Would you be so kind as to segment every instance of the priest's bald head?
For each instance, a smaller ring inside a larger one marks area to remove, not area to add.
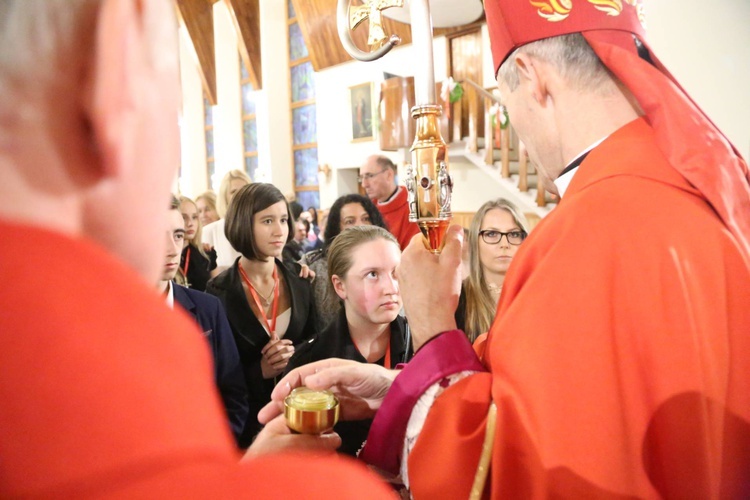
[[[659,148],[678,172],[700,191],[739,241],[746,255],[750,254],[750,191],[747,165],[725,137],[693,102],[654,54],[645,38],[643,0],[484,0],[485,8],[498,84],[512,124],[540,171],[548,189],[557,192],[552,182],[578,154],[638,116],[643,116],[654,130]]]
[[[0,183],[0,218],[95,240],[126,261],[153,283],[159,273],[164,209],[178,165],[177,111],[180,98],[177,53],[177,32],[173,2],[167,0],[4,0],[0,5]]]

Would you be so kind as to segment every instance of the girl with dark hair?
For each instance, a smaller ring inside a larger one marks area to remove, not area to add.
[[[346,228],[363,225],[372,225],[387,229],[386,225],[378,209],[367,197],[357,194],[349,194],[340,197],[335,201],[329,212],[324,234],[324,244],[322,248],[307,253],[300,262],[308,265],[315,274],[316,278],[313,283],[313,292],[318,321],[318,330],[322,330],[326,326],[334,319],[339,308],[339,302],[331,297],[328,292],[328,266],[327,261],[328,249],[339,234]]]
[[[310,283],[298,276],[302,270],[298,264],[293,263],[286,265],[280,260],[284,246],[291,239],[292,222],[287,201],[279,190],[271,184],[255,183],[243,187],[235,195],[227,211],[225,228],[227,239],[241,255],[232,266],[210,281],[206,291],[220,298],[223,304],[236,341],[248,389],[250,412],[240,442],[243,447],[248,446],[261,427],[256,418],[258,411],[269,401],[276,377],[283,372],[296,347],[315,334],[317,322]]]

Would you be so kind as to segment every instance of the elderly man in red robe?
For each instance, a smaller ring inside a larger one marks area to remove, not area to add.
[[[283,454],[261,457],[267,451],[309,447],[332,452],[340,445],[339,437],[292,435],[282,417],[265,427],[241,464],[215,387],[209,348],[187,313],[170,310],[153,287],[163,263],[168,196],[179,160],[178,133],[179,82],[175,5],[167,0],[5,0],[0,3],[0,215],[0,280],[4,284],[0,293],[0,498],[329,498],[333,496],[382,498],[391,492],[360,465],[322,457]]]
[[[452,319],[460,286],[460,232],[452,228],[442,255],[433,257],[415,237],[404,253],[398,275],[417,354],[399,374],[329,360],[288,375],[286,382],[318,388],[332,386],[350,400],[353,417],[378,410],[361,458],[404,479],[415,498],[547,498],[747,498],[750,493],[750,189],[746,162],[670,76],[643,38],[641,0],[607,1],[485,0],[485,6],[499,88],[514,126],[551,191],[562,196],[558,207],[539,224],[520,249],[508,273],[495,322],[485,341],[473,350]],[[278,407],[267,407],[264,419],[278,412]],[[276,400],[289,390],[280,385]]]

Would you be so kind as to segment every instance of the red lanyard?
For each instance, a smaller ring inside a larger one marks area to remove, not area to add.
[[[392,368],[391,367],[391,355],[390,346],[391,340],[389,335],[385,354],[384,367],[388,369]],[[356,342],[352,337],[352,342],[354,343],[355,347],[362,356],[362,353],[361,349],[357,346]]]
[[[256,291],[241,265],[238,261],[238,268],[242,278],[247,285],[265,324],[270,337],[273,337],[275,332],[277,312],[279,300],[279,280],[275,263],[274,264],[273,274],[274,282],[274,293],[272,305],[272,321],[270,324],[266,315],[264,307],[261,305],[260,300]]]
[[[184,269],[182,271],[185,277],[187,277],[188,270],[189,266],[190,256],[191,251],[190,246],[188,246],[186,254],[185,259]]]

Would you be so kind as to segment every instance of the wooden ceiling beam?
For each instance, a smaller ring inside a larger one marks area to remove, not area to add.
[[[315,71],[319,71],[323,69],[353,60],[343,47],[338,36],[336,21],[337,0],[291,0]],[[384,30],[388,35],[396,34],[401,37],[401,46],[411,43],[411,29],[409,25],[392,20],[384,16],[383,21]],[[368,23],[366,22],[351,33],[353,41],[361,50],[367,50]],[[464,29],[462,26],[457,28],[435,29],[433,34],[437,36],[450,34]],[[356,5],[360,5],[361,1],[351,0]]]
[[[212,105],[217,105],[217,90],[213,11],[213,0],[176,0],[180,22],[185,26],[190,37],[197,58],[199,72],[208,98]]]
[[[254,90],[260,90],[262,86],[261,45],[260,34],[260,0],[224,0],[227,6],[238,34],[240,55],[248,71],[250,80]]]

